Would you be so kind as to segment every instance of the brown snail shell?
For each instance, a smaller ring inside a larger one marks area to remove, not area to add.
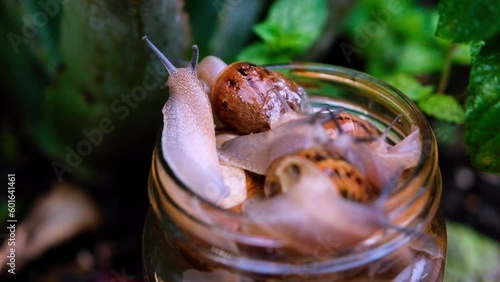
[[[378,196],[378,192],[370,185],[365,177],[355,166],[343,159],[338,155],[333,154],[321,148],[314,147],[308,149],[302,150],[293,155],[302,157],[312,162],[323,171],[327,174],[337,190],[338,194],[347,199],[360,202],[368,202],[374,199]],[[266,197],[270,197],[284,192],[281,187],[278,178],[275,174],[275,170],[283,159],[288,156],[283,156],[273,162],[270,166],[265,180],[264,191]]]
[[[311,108],[304,89],[285,76],[279,73],[270,71],[262,67],[246,62],[236,62],[226,67],[219,75],[212,89],[212,105],[217,116],[221,122],[235,129],[240,133],[247,134],[261,132],[268,130],[273,122],[277,121],[282,114],[287,110],[285,105],[281,105],[284,100],[291,110],[300,113],[304,112],[309,113]],[[280,94],[283,99],[278,99],[275,95]]]
[[[336,123],[332,119],[322,124],[329,137],[333,139],[337,138],[339,134],[339,131],[336,124],[337,122],[341,129],[344,133],[358,138],[364,138],[377,137],[378,133],[376,129],[369,121],[365,120],[354,114],[343,111],[336,115]]]

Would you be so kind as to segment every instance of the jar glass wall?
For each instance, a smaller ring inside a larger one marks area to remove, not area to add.
[[[437,149],[434,135],[424,116],[409,99],[391,86],[366,74],[352,70],[329,65],[306,63],[295,63],[267,67],[287,75],[306,90],[315,109],[334,108],[342,107],[346,111],[368,120],[382,133],[399,114],[400,119],[390,131],[388,138],[396,143],[411,133],[413,124],[420,129],[422,152],[417,165],[383,202],[383,208],[392,226],[341,252],[334,251],[327,238],[319,238],[317,246],[307,254],[292,252],[278,240],[255,233],[243,231],[240,227],[252,223],[244,214],[221,209],[205,201],[196,195],[177,178],[163,158],[159,141],[154,151],[149,184],[149,198],[152,212],[148,215],[145,226],[143,244],[143,258],[146,278],[152,281],[176,282],[181,281],[318,281],[442,281],[446,250],[446,233],[444,221],[438,209],[441,196],[441,179],[437,161]]]

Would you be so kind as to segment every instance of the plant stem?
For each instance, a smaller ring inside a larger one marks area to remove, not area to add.
[[[451,44],[446,54],[446,56],[444,64],[439,83],[437,90],[438,93],[444,93],[446,90],[450,74],[452,62],[452,58],[457,46],[454,42],[453,44]]]

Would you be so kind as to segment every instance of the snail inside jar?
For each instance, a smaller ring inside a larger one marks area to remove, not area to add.
[[[154,154],[150,186],[150,200],[155,219],[149,219],[151,228],[161,231],[157,234],[146,227],[144,258],[149,280],[169,281],[441,281],[444,267],[443,227],[436,215],[441,186],[436,162],[435,141],[429,126],[419,111],[398,91],[369,76],[349,70],[316,65],[298,64],[273,67],[287,74],[248,63],[234,63],[227,66],[218,59],[209,56],[197,65],[197,49],[193,48],[193,59],[187,68],[176,68],[146,39],[168,70],[169,97],[163,111],[164,127]],[[161,255],[155,250],[159,247],[170,254]],[[338,88],[331,93],[332,85]]]

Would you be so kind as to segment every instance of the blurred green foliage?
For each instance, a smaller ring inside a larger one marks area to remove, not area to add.
[[[468,42],[472,40],[484,40],[489,39],[497,35],[500,30],[500,24],[498,20],[499,11],[500,7],[498,1],[482,0],[471,1],[449,0],[443,0],[439,2],[439,9],[440,19],[436,34],[441,37],[454,40],[456,42]]]
[[[415,101],[421,110],[428,115],[450,123],[462,124],[465,116],[465,112],[462,105],[454,98],[452,96],[436,93],[434,85],[422,85],[415,77],[408,73],[398,72],[392,75],[385,76],[385,80],[389,82],[398,89],[402,89],[404,93],[414,101]]]
[[[238,56],[238,60],[243,61],[250,61],[260,65],[267,64],[288,62],[307,51],[319,38],[323,32],[328,16],[328,0],[313,0],[309,1],[291,0],[278,0],[273,3],[266,18],[263,22],[256,24],[253,28],[255,32],[262,40],[262,42],[257,42],[250,45],[240,52]]]
[[[451,95],[442,95],[446,90],[450,68],[455,64],[466,65],[470,63],[469,49],[467,44],[452,44],[434,36],[438,15],[435,7],[424,6],[414,1],[388,1],[367,0],[359,2],[344,24],[352,44],[340,49],[346,54],[356,53],[364,58],[366,65],[366,71],[392,84],[409,96],[420,108],[427,115],[435,118],[441,122],[434,123],[436,132],[447,132],[447,134],[437,134],[438,142],[444,144],[449,143],[459,138],[456,130],[446,130],[457,127],[453,123],[462,124],[465,113],[463,105],[455,97],[458,93]],[[433,82],[435,76],[440,76],[440,83]]]
[[[448,250],[446,266],[445,282],[480,282],[499,281],[500,277],[500,269],[497,267],[500,260],[500,245],[496,242],[472,230],[468,227],[452,222],[447,222],[448,244]]]
[[[463,107],[453,96],[440,94],[446,89],[437,89],[432,85],[425,85],[417,79],[423,77],[446,71],[445,68],[452,63],[469,64],[468,45],[453,45],[449,42],[436,38],[434,34],[438,19],[437,9],[425,7],[415,1],[393,1],[365,0],[358,4],[345,22],[345,31],[350,37],[354,45],[349,47],[355,52],[362,54],[366,60],[366,71],[371,74],[384,79],[401,90],[417,103],[421,110],[428,115],[444,121],[461,124],[465,115]]]
[[[467,102],[466,131],[465,142],[467,146],[468,152],[472,157],[472,161],[475,166],[482,170],[500,174],[500,64],[500,46],[498,39],[487,43],[483,41],[475,42],[472,46],[473,61],[471,73],[471,80],[469,84],[470,96]]]
[[[500,13],[500,3],[496,1],[490,1],[484,0],[463,2],[455,0],[442,0],[439,5],[440,18],[437,35],[455,42],[467,42],[472,41],[471,51],[472,61],[472,67],[468,89],[470,93],[466,105],[465,128],[466,132],[465,141],[474,166],[484,171],[500,174],[500,47],[500,23],[497,18]]]
[[[353,45],[344,45],[341,49],[347,56],[357,52],[366,59],[366,71],[395,85],[414,100],[424,113],[445,122],[460,124],[465,122],[466,144],[474,165],[481,170],[493,173],[500,173],[500,127],[500,72],[498,68],[500,61],[498,41],[500,28],[500,23],[494,19],[500,12],[500,4],[489,1],[470,1],[464,5],[462,1],[444,0],[440,2],[439,12],[434,8],[426,7],[416,1],[393,1],[365,0],[358,3],[345,22],[345,31],[350,37]],[[455,97],[456,93],[445,93],[452,64],[468,64],[472,61],[472,68],[469,87],[470,95],[467,100],[466,111],[461,101]],[[440,75],[439,84],[435,87],[427,84],[431,75]],[[469,52],[469,45],[472,40],[482,40],[473,44]],[[434,37],[437,27],[437,35],[445,39]]]
[[[193,42],[200,46],[200,57],[212,55],[222,58],[226,62],[234,61],[240,50],[246,46],[252,38],[253,34],[252,28],[254,23],[258,21],[264,12],[267,1],[263,0],[246,1],[242,0],[214,0],[212,1],[186,1],[186,10],[189,15],[189,19],[192,30]]]
[[[366,57],[366,72],[379,77],[401,72],[413,75],[427,75],[431,73],[441,71],[445,63],[447,52],[451,44],[443,40],[436,39],[434,35],[438,19],[437,9],[423,6],[415,1],[393,1],[365,0],[360,2],[350,14],[344,24],[346,33],[352,38],[355,47]],[[467,63],[468,55],[461,52],[455,52],[452,60]]]
[[[161,66],[145,47],[141,35],[149,33],[158,46],[173,58],[180,58],[189,44],[189,28],[186,16],[169,17],[170,13],[182,15],[182,1],[147,0],[136,3],[117,1],[45,1],[25,0],[21,1],[3,1],[0,5],[0,27],[8,40],[1,40],[0,60],[7,72],[0,78],[14,104],[17,122],[21,126],[14,131],[1,133],[8,138],[12,134],[21,134],[33,142],[44,155],[53,160],[54,178],[73,176],[81,181],[92,181],[99,173],[111,170],[117,160],[152,150],[161,115],[161,105],[167,93],[159,87],[166,75]],[[11,142],[5,144],[3,149],[11,154],[17,152]],[[150,143],[143,142],[145,135]],[[16,156],[9,156],[10,161],[14,160]]]
[[[463,109],[456,99],[451,96],[443,94],[437,93],[418,101],[418,105],[422,111],[431,116],[437,117],[444,121],[461,124],[464,120],[465,114]]]

